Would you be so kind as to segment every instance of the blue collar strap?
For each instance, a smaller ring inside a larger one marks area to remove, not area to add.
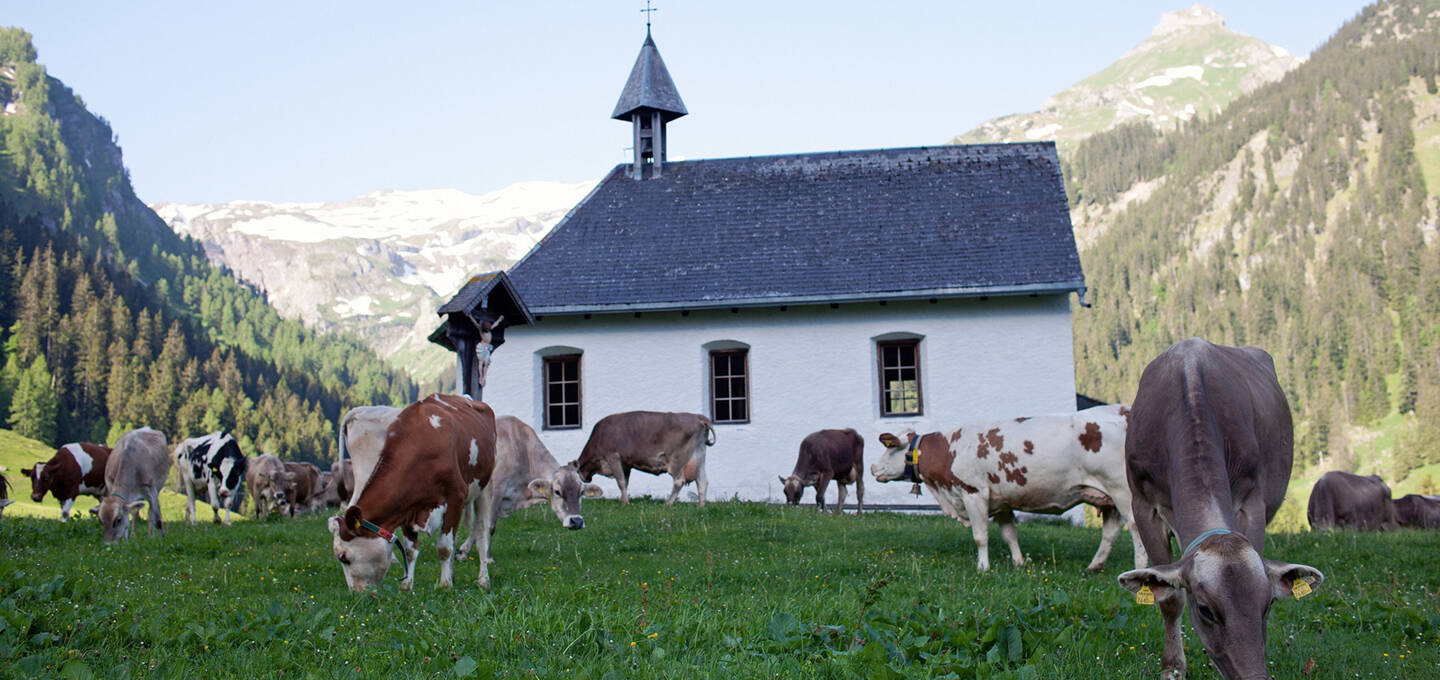
[[[1203,532],[1191,542],[1182,554],[1182,557],[1195,549],[1204,539],[1213,535],[1228,534],[1232,531],[1222,528],[1217,528]]]
[[[919,454],[918,445],[923,435],[916,434],[911,438],[905,458],[905,465],[903,478],[918,484],[921,481],[919,477],[917,468],[919,460]]]

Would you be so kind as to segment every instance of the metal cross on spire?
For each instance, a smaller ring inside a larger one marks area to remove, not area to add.
[[[651,23],[651,13],[659,9],[651,7],[651,1],[647,0],[645,9],[639,11],[646,14],[647,35],[649,34]]]

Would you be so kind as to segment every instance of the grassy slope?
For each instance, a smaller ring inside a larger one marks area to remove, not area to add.
[[[1083,573],[1099,530],[1033,525],[1022,526],[1021,541],[1034,563],[1017,570],[1002,558],[991,575],[976,574],[970,533],[944,517],[873,514],[835,518],[803,508],[732,502],[668,507],[647,500],[626,507],[604,500],[586,504],[587,529],[563,532],[547,508],[533,508],[503,521],[495,538],[492,592],[476,589],[474,561],[459,565],[454,591],[438,591],[433,542],[424,538],[415,593],[398,593],[393,573],[375,595],[346,592],[322,517],[221,527],[174,525],[166,535],[101,548],[93,525],[6,518],[0,535],[0,676],[35,677],[85,669],[103,677],[201,677],[217,668],[243,669],[248,677],[457,677],[675,678],[720,677],[892,678],[904,677],[1085,678],[1146,677],[1158,673],[1161,642],[1158,613],[1134,604],[1114,579],[1131,561],[1129,541],[1121,540],[1105,573]],[[1385,534],[1274,534],[1267,554],[1314,565],[1328,576],[1312,598],[1277,603],[1269,623],[1269,657],[1276,677],[1296,677],[1312,658],[1317,678],[1422,677],[1440,665],[1440,620],[1434,605],[1440,577],[1432,557],[1438,534],[1409,531]],[[1194,635],[1188,636],[1192,678],[1215,678]]]
[[[10,497],[17,501],[4,510],[4,517],[35,517],[51,519],[60,519],[60,504],[49,493],[38,504],[30,500],[31,481],[20,474],[20,470],[48,460],[54,454],[55,450],[39,442],[21,436],[9,430],[0,429],[0,466],[5,469],[4,475],[12,485]],[[184,521],[185,497],[173,490],[175,483],[173,473],[167,480],[168,486],[161,494],[160,500],[163,519],[168,522]],[[94,497],[81,495],[77,500],[72,510],[72,516],[89,519],[88,510],[99,503]],[[196,500],[196,517],[207,522],[213,515],[209,505],[203,501]],[[232,519],[244,517],[239,515],[232,515]]]

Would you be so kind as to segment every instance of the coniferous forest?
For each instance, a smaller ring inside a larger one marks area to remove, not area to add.
[[[1354,469],[1356,440],[1385,421],[1401,421],[1392,461],[1374,471],[1396,480],[1420,465],[1440,462],[1440,249],[1436,229],[1440,190],[1440,148],[1432,143],[1440,129],[1440,27],[1431,2],[1403,1],[1369,6],[1286,78],[1243,97],[1217,115],[1164,134],[1142,124],[1123,126],[1084,141],[1064,169],[1074,206],[1114,206],[1115,216],[1081,256],[1095,307],[1075,310],[1078,389],[1109,401],[1129,400],[1146,363],[1175,340],[1197,335],[1216,342],[1260,346],[1272,354],[1296,420],[1296,472],[1324,461],[1327,467]],[[1119,197],[1142,184],[1152,191],[1126,204]]]
[[[133,192],[116,137],[105,120],[88,112],[82,100],[38,65],[30,34],[16,28],[0,28],[0,99],[8,108],[0,123],[0,257],[0,425],[52,445],[72,441],[112,442],[125,430],[146,425],[165,432],[172,442],[217,430],[234,432],[247,454],[274,453],[287,459],[325,461],[336,455],[335,423],[344,409],[361,404],[402,404],[415,398],[415,385],[352,337],[318,336],[295,321],[283,321],[260,293],[207,262],[202,246],[171,231]]]

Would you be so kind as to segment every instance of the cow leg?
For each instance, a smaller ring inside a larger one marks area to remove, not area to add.
[[[467,501],[463,506],[462,516],[460,525],[466,527],[468,532],[467,538],[463,541],[456,553],[455,557],[456,561],[465,561],[476,542],[477,525],[476,527],[477,514],[474,509],[474,502]]]
[[[207,482],[208,500],[211,506],[214,515],[213,519],[213,523],[220,523],[220,504],[216,485],[214,480],[212,479]],[[228,521],[225,523],[228,525]]]
[[[418,534],[411,529],[407,527],[397,539],[406,558],[405,573],[400,584],[400,591],[410,591],[413,587],[414,573],[418,556]]]
[[[975,542],[977,550],[978,571],[987,572],[990,568],[988,549],[988,504],[986,499],[977,493],[967,493],[961,498],[971,520],[972,536]]]
[[[150,490],[146,511],[150,529],[151,535],[159,534],[164,535],[163,519],[161,515],[159,496],[159,488],[157,487]]]
[[[1086,568],[1087,572],[1098,572],[1104,567],[1120,529],[1120,518],[1118,510],[1113,507],[1106,506],[1097,508],[1102,518],[1102,538],[1096,553]]]
[[[1180,615],[1183,610],[1184,598],[1177,589],[1172,596],[1163,599],[1157,598],[1157,604],[1162,615],[1164,628],[1164,645],[1162,655],[1162,680],[1183,680],[1187,668],[1181,634]]]
[[[441,561],[441,573],[438,587],[444,589],[453,587],[453,564],[456,529],[452,529],[449,531],[442,531],[437,541],[437,555]]]
[[[491,547],[491,533],[496,521],[494,514],[496,506],[492,498],[492,491],[496,491],[489,486],[480,489],[476,507],[478,529],[475,533],[480,543],[478,550],[479,571],[477,580],[477,584],[480,588],[488,590],[490,586],[489,566]]]
[[[864,485],[863,478],[863,471],[858,465],[852,474],[852,477],[855,481],[855,488],[857,507],[857,515],[863,514],[863,489]]]
[[[622,505],[628,505],[629,500],[628,493],[628,485],[630,469],[622,463],[618,453],[612,453],[608,458],[607,468],[615,479],[619,488]]]
[[[1007,545],[1010,551],[1013,565],[1017,567],[1023,567],[1026,561],[1018,544],[1018,535],[1015,518],[1012,512],[1008,510],[996,515],[995,519],[999,524],[1002,538]]]
[[[66,499],[62,504],[61,513],[61,522],[65,522],[68,520],[68,516],[75,502],[75,498]]]
[[[196,501],[193,484],[185,484],[186,488],[187,503],[186,508],[186,520],[189,525],[196,525],[195,503]]]
[[[1120,524],[1126,527],[1131,536],[1134,552],[1134,568],[1139,569],[1149,566],[1149,562],[1145,547],[1135,525],[1135,519],[1131,493],[1127,484],[1119,484],[1120,488],[1110,493],[1119,517]]]
[[[708,490],[708,477],[703,459],[704,451],[702,447],[701,452],[701,460],[697,470],[696,480],[699,499],[699,506],[703,508],[705,506]]]
[[[814,486],[815,490],[817,508],[823,512],[825,508],[825,503],[824,496],[829,484],[831,480],[831,476],[822,472],[818,476]]]
[[[837,494],[838,496],[834,512],[837,515],[843,514],[843,508],[847,493],[847,484],[841,482],[837,482]]]

